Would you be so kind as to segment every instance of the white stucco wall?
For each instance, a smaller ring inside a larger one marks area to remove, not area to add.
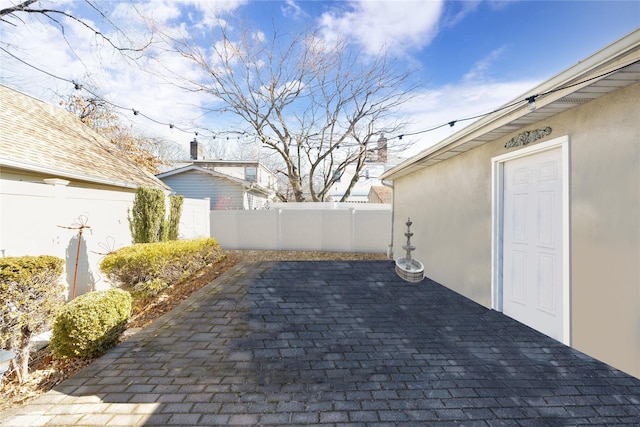
[[[571,154],[572,292],[573,346],[640,377],[640,82],[627,90],[614,93],[599,102],[587,104],[575,111],[571,118],[576,127],[589,129],[572,137]]]
[[[131,244],[131,239],[127,217],[127,209],[131,207],[135,195],[134,191],[128,192],[100,190],[58,185],[0,179],[0,248],[2,256],[51,255],[65,259],[65,272],[64,276],[70,295],[74,276],[76,257],[78,253],[78,238],[79,232],[76,228],[82,223],[90,227],[83,230],[80,248],[76,286],[76,296],[90,291],[104,289],[109,287],[98,267],[105,253],[111,250]]]
[[[537,143],[568,134],[570,145],[571,322],[572,346],[640,378],[640,120],[640,84],[634,84],[524,129],[430,167],[394,180],[394,251],[398,257],[403,243],[406,217],[412,217],[413,243],[417,248],[413,256],[423,262],[427,276],[487,307],[491,307],[491,158],[511,150],[504,149],[505,142],[522,131],[550,126],[553,133]]]
[[[64,277],[70,296],[73,283],[79,236],[78,226],[84,224],[90,228],[83,229],[78,260],[78,272],[76,282],[76,296],[94,290],[106,289],[110,286],[99,269],[99,264],[107,252],[132,244],[128,220],[128,211],[133,205],[136,190],[123,191],[78,187],[71,183],[67,186],[46,184],[33,176],[28,180],[29,174],[16,174],[3,170],[0,176],[0,256],[7,257],[30,255],[52,255],[66,260]],[[179,236],[184,239],[210,236],[208,200],[185,199],[180,225]]]

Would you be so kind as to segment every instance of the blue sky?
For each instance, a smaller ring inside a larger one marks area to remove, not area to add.
[[[525,93],[530,89],[632,31],[640,27],[640,1],[367,1],[230,1],[182,0],[178,2],[157,0],[139,1],[97,2],[118,25],[135,39],[139,34],[141,21],[133,11],[133,7],[146,17],[152,17],[166,29],[188,31],[193,40],[211,43],[207,30],[217,17],[234,23],[238,19],[268,35],[274,23],[279,31],[296,31],[304,27],[316,29],[328,39],[340,36],[365,53],[387,49],[410,69],[419,69],[415,76],[421,87],[416,98],[398,113],[411,121],[406,133],[489,111]],[[99,47],[93,35],[72,24],[67,26],[68,45],[52,23],[36,17],[23,17],[24,22],[14,21],[15,25],[0,23],[0,46],[30,64],[57,76],[74,80],[89,79],[100,94],[118,105],[139,109],[147,115],[164,123],[194,123],[220,130],[225,124],[202,115],[199,107],[207,101],[192,94],[185,94],[157,77],[146,75],[107,49]],[[0,82],[55,104],[61,96],[74,92],[69,84],[29,67],[0,50]],[[192,137],[141,118],[126,115],[135,128],[170,139],[186,147]],[[102,23],[89,13],[83,1],[42,1],[43,6],[58,6],[91,20],[102,29]],[[410,154],[435,143],[460,127],[415,136]],[[176,62],[173,68],[186,75],[194,70]],[[19,0],[0,0],[1,8]]]

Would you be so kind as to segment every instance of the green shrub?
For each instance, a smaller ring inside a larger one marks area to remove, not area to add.
[[[111,282],[127,290],[134,290],[137,285],[151,282],[155,279],[165,283],[169,286],[174,284],[203,268],[224,258],[222,250],[215,239],[209,238],[142,244],[137,244],[120,249],[108,255],[101,261],[100,268]]]
[[[135,284],[130,291],[131,294],[134,299],[139,300],[151,298],[156,296],[166,289],[170,286],[165,282],[159,279],[152,279],[152,280]]]
[[[51,345],[57,357],[81,357],[88,358],[100,356],[116,344],[120,335],[124,332],[126,325],[131,313],[132,299],[129,293],[120,289],[111,289],[104,291],[97,291],[82,295],[69,303],[61,309],[54,322],[51,341]]]
[[[180,195],[169,195],[170,206],[170,210],[168,223],[167,228],[167,240],[177,240],[179,235],[179,226],[182,210],[184,200],[184,196]]]
[[[136,243],[147,243],[161,241],[163,236],[167,231],[164,225],[165,221],[165,197],[163,192],[160,188],[139,187],[136,192],[131,212],[130,210],[129,224],[133,242]]]
[[[30,347],[32,337],[47,330],[53,321],[57,311],[64,303],[64,296],[65,288],[60,279],[63,271],[64,260],[56,257],[46,256],[32,256],[0,258],[0,348],[12,350],[17,355],[13,363],[18,380],[22,382],[27,379]]]

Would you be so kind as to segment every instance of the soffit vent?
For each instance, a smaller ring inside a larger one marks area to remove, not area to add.
[[[587,98],[583,97],[579,98],[573,97],[567,97],[554,101],[554,103],[561,104],[570,104],[575,105],[584,104],[592,100],[592,98]]]

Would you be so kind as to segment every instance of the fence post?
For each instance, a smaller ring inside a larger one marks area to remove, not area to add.
[[[276,245],[276,249],[278,250],[282,250],[282,209],[278,208],[277,210],[276,219],[277,228]]]
[[[349,208],[351,212],[350,219],[351,219],[350,230],[351,239],[350,240],[350,251],[353,252],[356,247],[357,242],[356,229],[356,209],[354,208]]]

